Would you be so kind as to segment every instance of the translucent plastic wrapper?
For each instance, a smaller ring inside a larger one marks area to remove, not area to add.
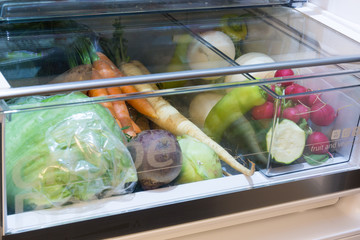
[[[13,113],[7,119],[5,127],[5,151],[7,204],[9,213],[13,213],[46,208],[82,201],[86,201],[115,195],[128,193],[133,191],[137,180],[136,170],[130,154],[124,144],[125,137],[109,111],[99,104],[84,104],[75,106],[69,106]],[[10,108],[18,109],[57,103],[67,102],[88,97],[81,93],[72,93],[64,95],[57,95],[49,97],[26,97],[13,100],[9,103]]]

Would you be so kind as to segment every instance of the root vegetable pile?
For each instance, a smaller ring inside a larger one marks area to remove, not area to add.
[[[230,154],[222,147],[216,142],[205,134],[201,129],[184,116],[174,107],[162,97],[152,97],[147,99],[154,109],[159,118],[153,118],[149,117],[149,119],[155,123],[160,127],[171,132],[172,133],[177,136],[188,135],[206,144],[216,152],[220,158],[222,160],[228,164],[233,168],[245,175],[250,176],[255,172],[255,167],[253,164],[250,169],[247,168],[234,159],[234,157]],[[136,74],[148,74],[148,71],[143,72],[144,66],[140,67],[137,66],[141,63],[137,62],[136,64],[130,63],[123,64],[121,70],[128,76],[132,76]],[[140,84],[135,86],[138,91],[147,92],[152,92],[158,89],[155,85],[145,84]]]

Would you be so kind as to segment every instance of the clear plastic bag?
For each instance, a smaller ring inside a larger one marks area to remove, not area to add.
[[[11,115],[10,119],[5,124],[5,160],[6,168],[8,212],[14,213],[37,209],[42,209],[81,201],[85,201],[132,192],[136,186],[137,176],[135,167],[130,154],[124,143],[124,135],[110,113],[99,104],[83,104],[85,105],[21,112]],[[66,95],[56,95],[53,99],[38,97],[23,98],[13,102],[10,106],[20,108],[37,105],[41,106],[48,102],[52,103],[87,97],[80,93],[73,93]]]

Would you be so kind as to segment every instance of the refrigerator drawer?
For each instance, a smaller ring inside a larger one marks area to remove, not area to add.
[[[316,206],[334,204],[340,198],[360,188],[359,149],[360,86],[359,81],[360,43],[310,18],[282,1],[275,4],[248,7],[236,5],[203,7],[193,9],[150,11],[147,4],[143,11],[107,12],[97,11],[79,16],[67,11],[72,2],[63,3],[66,15],[51,15],[56,8],[39,8],[50,14],[33,18],[17,14],[23,6],[6,3],[10,14],[0,23],[1,33],[0,71],[9,87],[0,89],[1,107],[2,161],[2,235],[6,238],[40,238],[45,234],[61,238],[88,239],[100,232],[113,236],[124,235],[206,219],[219,218],[259,211],[273,218],[274,209],[296,206],[303,210]],[[95,3],[107,10],[109,2]],[[310,205],[299,206],[308,199]]]

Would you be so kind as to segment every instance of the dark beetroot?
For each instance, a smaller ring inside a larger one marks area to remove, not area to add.
[[[335,110],[334,109],[331,105],[321,102],[315,104],[311,107],[310,116],[310,120],[314,123],[319,126],[327,126],[331,124],[335,120],[336,116]]]
[[[251,114],[252,116],[255,120],[264,119],[269,119],[273,117],[274,115],[274,105],[272,102],[268,101],[263,104],[258,106],[256,106],[251,110]]]
[[[315,154],[324,154],[329,152],[330,144],[329,140],[326,135],[321,132],[314,132],[308,136],[307,141],[307,146],[310,151],[311,152]]]
[[[160,187],[169,183],[175,179],[180,173],[182,165],[182,155],[179,143],[174,135],[167,131],[159,129],[154,130],[145,130],[140,133],[127,144],[130,153],[135,163],[138,175],[139,182],[144,190],[153,189]]]

